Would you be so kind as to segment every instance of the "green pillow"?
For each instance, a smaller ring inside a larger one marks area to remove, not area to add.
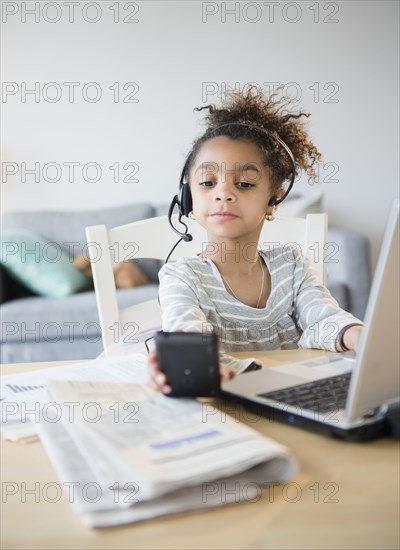
[[[62,249],[58,243],[46,241],[39,236],[27,230],[17,229],[3,231],[0,239],[1,249],[0,261],[7,271],[28,288],[36,294],[49,297],[59,297],[66,296],[90,287],[91,281],[84,273],[74,266],[67,253]]]

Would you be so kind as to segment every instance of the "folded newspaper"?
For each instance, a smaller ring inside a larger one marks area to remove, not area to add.
[[[210,404],[188,399],[174,399],[155,392],[145,384],[52,380],[46,385],[51,402],[56,403],[54,416],[42,415],[39,425],[40,438],[60,478],[69,500],[85,525],[92,527],[105,527],[134,522],[162,515],[248,500],[255,501],[266,484],[289,481],[297,471],[297,462],[287,449],[215,408]]]

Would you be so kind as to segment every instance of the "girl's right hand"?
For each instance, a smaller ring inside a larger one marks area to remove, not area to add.
[[[155,390],[164,393],[170,393],[172,389],[167,383],[165,374],[158,369],[157,357],[156,352],[151,352],[148,357],[148,363],[149,367],[150,375],[149,385]]]
[[[150,375],[149,385],[155,390],[167,394],[172,391],[171,387],[167,384],[167,380],[165,374],[158,369],[157,357],[156,352],[151,352],[148,357],[148,363],[149,367]],[[230,367],[220,365],[221,382],[223,382],[232,379],[235,375],[235,371]]]

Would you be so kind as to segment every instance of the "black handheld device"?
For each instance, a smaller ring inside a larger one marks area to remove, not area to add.
[[[155,337],[156,350],[159,369],[166,375],[168,384],[173,389],[168,395],[172,397],[198,397],[215,396],[220,393],[220,380],[218,346],[218,340],[216,335],[190,332],[170,332],[158,331]]]

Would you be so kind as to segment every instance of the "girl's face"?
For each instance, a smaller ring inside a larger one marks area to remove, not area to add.
[[[193,200],[193,213],[197,221],[208,231],[209,237],[220,238],[249,238],[257,240],[265,219],[266,212],[272,209],[267,205],[272,195],[271,190],[270,179],[267,168],[263,164],[263,157],[261,152],[255,144],[246,141],[236,140],[221,136],[209,140],[202,145],[197,155],[190,173],[190,187]]]

